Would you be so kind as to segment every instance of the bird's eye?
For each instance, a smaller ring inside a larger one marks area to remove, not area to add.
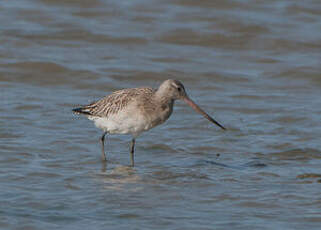
[[[177,89],[180,93],[181,89],[179,86]]]

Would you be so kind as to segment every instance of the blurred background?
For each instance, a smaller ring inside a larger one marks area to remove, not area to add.
[[[0,7],[0,229],[7,229],[218,229],[320,229],[321,219],[321,129],[320,125],[321,103],[321,5],[319,0],[296,1],[286,0],[255,1],[177,0],[168,1],[140,0],[123,1],[87,0],[2,0]],[[100,137],[102,133],[86,118],[73,115],[70,109],[99,99],[117,89],[144,86],[158,87],[161,82],[170,78],[182,81],[190,97],[228,129],[224,133],[183,103],[177,102],[171,118],[163,125],[143,134],[136,141],[136,168],[129,168],[129,136],[112,136],[108,139],[107,150],[110,161],[106,168],[100,161]]]

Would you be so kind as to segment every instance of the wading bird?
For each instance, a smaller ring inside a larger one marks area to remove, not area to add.
[[[147,87],[127,89],[116,91],[97,101],[82,107],[73,109],[73,113],[86,115],[88,119],[93,120],[96,126],[104,131],[103,135],[101,136],[102,154],[102,160],[106,162],[106,157],[104,149],[104,142],[106,134],[131,134],[132,138],[130,151],[131,161],[131,166],[134,166],[134,155],[135,139],[143,132],[147,131],[152,128],[165,122],[170,116],[173,110],[174,100],[183,100],[197,112],[203,115],[204,117],[224,130],[226,129],[205,112],[187,96],[184,86],[180,81],[170,79],[163,82],[158,89],[155,89]]]

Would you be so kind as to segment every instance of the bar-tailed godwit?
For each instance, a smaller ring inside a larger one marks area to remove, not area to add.
[[[102,152],[102,160],[106,162],[106,157],[104,149],[104,142],[106,134],[131,134],[132,138],[130,151],[131,161],[131,165],[134,166],[134,154],[135,140],[141,133],[165,122],[170,116],[173,110],[174,100],[183,100],[197,112],[201,114],[210,121],[225,130],[226,129],[205,112],[189,98],[182,83],[177,80],[172,80],[170,79],[163,82],[158,89],[155,89],[147,87],[127,89],[116,91],[97,101],[82,107],[73,109],[74,113],[87,115],[88,119],[93,120],[96,126],[104,131],[103,135],[101,136]]]

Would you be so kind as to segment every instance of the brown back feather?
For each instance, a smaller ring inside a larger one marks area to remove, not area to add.
[[[82,112],[83,113],[89,115],[102,117],[106,117],[111,114],[115,114],[128,105],[128,103],[137,98],[142,96],[143,97],[150,97],[155,91],[154,89],[150,88],[135,88],[131,89],[125,89],[113,92],[113,93],[99,100],[81,108]]]

